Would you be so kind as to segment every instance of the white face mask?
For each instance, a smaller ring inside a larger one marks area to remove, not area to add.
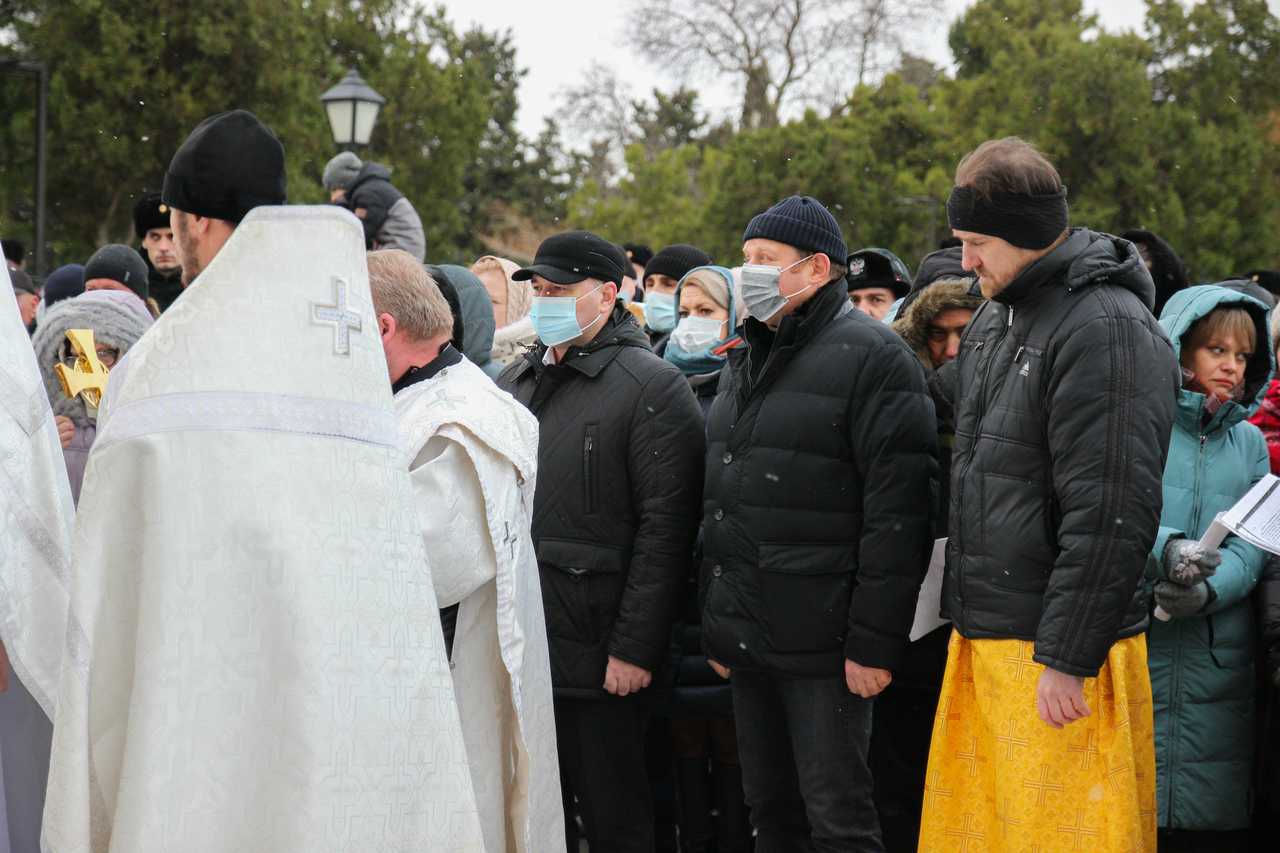
[[[687,316],[679,321],[671,335],[673,341],[683,350],[687,353],[698,353],[710,347],[722,338],[721,330],[724,325],[723,321],[710,318]]]
[[[768,265],[744,264],[741,269],[742,299],[751,316],[763,322],[771,318],[784,308],[788,301],[803,293],[812,287],[812,283],[793,294],[783,297],[780,292],[780,279],[782,274],[815,256],[811,254],[784,268],[780,268]]]

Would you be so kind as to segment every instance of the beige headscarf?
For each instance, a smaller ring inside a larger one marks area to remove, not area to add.
[[[528,316],[532,305],[533,291],[527,282],[513,281],[511,275],[521,267],[514,262],[508,259],[490,255],[479,257],[471,266],[471,272],[477,275],[485,271],[496,269],[501,270],[506,278],[507,286],[506,326],[516,322]]]

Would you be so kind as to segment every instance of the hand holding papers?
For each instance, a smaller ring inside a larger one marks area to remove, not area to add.
[[[1228,535],[1233,534],[1261,549],[1274,554],[1280,554],[1280,479],[1268,473],[1257,482],[1236,505],[1226,512],[1219,514],[1197,544],[1204,551],[1218,550]],[[1168,621],[1171,616],[1158,605],[1153,614],[1162,621]]]

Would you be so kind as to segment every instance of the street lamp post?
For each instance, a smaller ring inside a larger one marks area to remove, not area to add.
[[[335,143],[346,150],[368,144],[380,110],[386,99],[370,87],[353,67],[340,82],[321,95],[320,99],[324,105]]]
[[[8,60],[0,62],[0,71],[6,71],[33,78],[37,83],[36,116],[36,158],[35,181],[36,210],[34,228],[34,269],[37,279],[44,276],[46,264],[45,225],[46,171],[47,165],[46,146],[48,73],[45,63],[36,61]]]

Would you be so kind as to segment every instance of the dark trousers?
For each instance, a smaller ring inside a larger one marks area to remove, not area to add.
[[[732,688],[745,795],[757,833],[756,853],[793,853],[797,851],[883,853],[867,760],[873,703],[849,693],[844,678],[789,678],[761,673],[733,671]]]
[[[639,697],[605,697],[597,700],[558,699],[554,702],[562,792],[565,812],[567,851],[577,853],[578,834],[573,819],[575,808],[582,818],[583,832],[592,853],[651,853],[654,849],[654,816],[644,750],[646,714]]]
[[[1250,834],[1248,830],[1236,831],[1197,831],[1160,829],[1158,833],[1158,842],[1157,846],[1159,853],[1247,853],[1250,849]],[[1262,849],[1275,850],[1274,846]]]
[[[869,762],[874,781],[874,793],[885,849],[889,853],[914,853],[917,848],[928,759],[939,692],[937,687],[920,687],[894,682],[875,700]]]

